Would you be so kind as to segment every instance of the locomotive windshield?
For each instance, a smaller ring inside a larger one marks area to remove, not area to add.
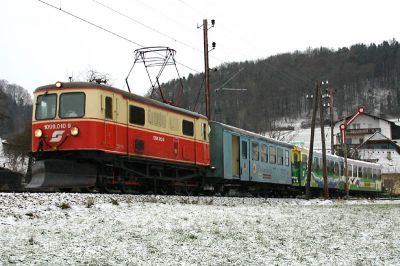
[[[36,106],[35,118],[38,120],[51,119],[55,117],[56,113],[57,95],[55,94],[48,94],[46,93],[37,97]]]
[[[62,118],[72,118],[83,117],[85,113],[85,94],[81,92],[75,92],[73,93],[64,93],[60,95],[60,102],[59,117]]]

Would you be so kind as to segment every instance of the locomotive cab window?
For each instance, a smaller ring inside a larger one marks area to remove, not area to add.
[[[83,117],[85,113],[85,94],[81,92],[74,92],[72,93],[64,93],[60,95],[60,100],[59,117],[62,118],[74,118]]]
[[[194,136],[194,127],[193,122],[188,121],[186,120],[182,120],[182,133],[187,136]]]
[[[112,104],[112,97],[110,97],[106,96],[105,99],[105,118],[108,119],[113,119],[113,115],[112,110],[113,109]]]
[[[139,125],[145,125],[145,112],[144,108],[139,107],[130,105],[129,108],[129,123]]]
[[[57,100],[57,95],[55,94],[48,94],[46,93],[37,97],[35,115],[35,119],[38,120],[51,119],[55,118],[56,114]]]

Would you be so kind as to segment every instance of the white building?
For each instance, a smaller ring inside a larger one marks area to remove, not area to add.
[[[385,189],[391,193],[396,194],[400,194],[400,148],[397,143],[400,138],[400,127],[391,121],[368,114],[364,113],[358,116],[346,129],[346,143],[350,150],[350,153],[357,152],[361,160],[364,160],[378,163],[382,165],[382,179]],[[335,141],[335,150],[341,150],[340,125],[349,120],[353,116],[349,116],[344,119],[337,121],[333,131],[336,136]]]
[[[364,142],[377,132],[389,139],[395,141],[400,139],[400,126],[397,126],[394,122],[372,115],[366,113],[362,113],[347,127],[346,134],[346,142],[350,148],[355,148]],[[334,127],[335,141],[335,145],[341,145],[340,132],[340,125],[349,120],[353,116],[349,116],[345,118],[336,122]]]

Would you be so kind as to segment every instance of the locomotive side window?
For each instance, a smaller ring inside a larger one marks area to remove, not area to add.
[[[144,108],[139,107],[130,105],[129,108],[129,123],[143,126],[144,124],[145,126],[145,112]]]
[[[107,97],[109,96],[105,97],[105,118],[108,119],[113,119],[112,108],[113,110],[112,105],[112,97]]]
[[[259,147],[258,143],[254,142],[252,142],[252,160],[258,161],[259,159]]]
[[[182,120],[182,133],[187,136],[194,136],[194,127],[193,122],[188,121],[186,120]]]
[[[269,155],[270,159],[270,163],[272,164],[275,164],[276,162],[276,147],[270,147],[270,157]]]
[[[204,140],[206,141],[207,139],[207,125],[204,123],[202,123],[202,135]]]
[[[49,94],[45,93],[44,95],[41,95],[37,97],[35,119],[38,120],[50,119],[55,118],[56,113],[57,101],[57,95],[55,94]]]
[[[72,93],[64,93],[60,95],[60,100],[59,117],[62,118],[72,118],[83,117],[85,113],[85,94],[81,92],[74,92]]]

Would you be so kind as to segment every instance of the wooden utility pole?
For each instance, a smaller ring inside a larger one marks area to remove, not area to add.
[[[334,131],[333,116],[333,89],[329,89],[330,101],[330,121],[331,137],[331,155],[333,155],[335,154],[334,149],[334,134],[333,129]]]
[[[316,114],[318,106],[318,102],[319,86],[317,81],[315,88],[314,98],[314,102],[312,118],[311,127],[310,146],[309,150],[307,175],[306,186],[306,198],[309,199],[311,198],[311,191],[310,187],[311,179],[312,164],[313,158],[313,147],[314,143],[315,125]]]
[[[323,107],[322,98],[321,84],[319,81],[317,87],[319,92],[319,96],[320,118],[321,137],[322,145],[322,161],[323,163],[322,168],[323,172],[324,188],[324,198],[327,199],[329,198],[329,192],[327,176],[326,157],[326,147],[325,142],[324,123]]]
[[[210,92],[209,71],[209,57],[208,52],[209,54],[208,45],[208,28],[207,19],[203,19],[203,25],[204,45],[204,61],[205,73],[204,71],[205,79],[205,99],[206,111],[206,115],[209,120],[211,120],[210,102]]]

